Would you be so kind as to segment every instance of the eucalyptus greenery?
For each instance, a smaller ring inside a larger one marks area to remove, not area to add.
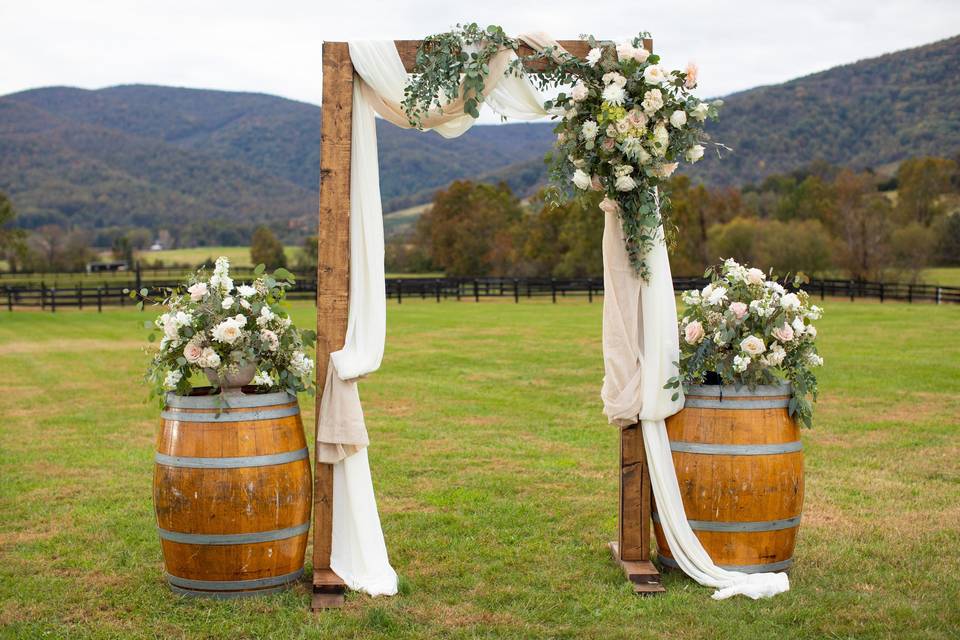
[[[506,72],[520,74],[525,67],[538,69],[530,78],[539,89],[558,93],[543,105],[558,120],[556,145],[549,157],[551,185],[547,200],[556,203],[573,195],[594,204],[601,193],[600,209],[619,216],[630,261],[638,275],[647,280],[650,274],[646,256],[659,240],[670,241],[677,231],[669,219],[670,201],[664,187],[682,159],[692,163],[701,159],[708,138],[701,125],[709,118],[716,120],[721,101],[706,103],[690,93],[696,86],[696,68],[689,65],[686,71],[666,71],[660,67],[660,58],[643,48],[649,33],[643,32],[630,41],[618,44],[597,41],[593,36],[582,36],[591,48],[585,60],[553,47],[511,60]],[[483,29],[473,22],[425,39],[417,52],[414,74],[405,90],[403,106],[412,126],[420,128],[427,114],[462,96],[466,113],[477,118],[492,57],[506,49],[519,52],[519,40],[508,37],[498,25]]]

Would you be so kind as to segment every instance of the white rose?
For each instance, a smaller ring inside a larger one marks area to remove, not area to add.
[[[242,337],[242,332],[240,327],[234,318],[228,318],[217,325],[213,328],[212,333],[213,339],[224,344],[233,344]]]
[[[673,127],[678,129],[683,127],[687,122],[687,115],[685,111],[681,110],[675,110],[670,117],[670,122]]]
[[[752,285],[758,285],[762,283],[765,279],[765,275],[763,271],[757,268],[750,268],[747,272],[747,282]]]
[[[794,293],[790,293],[785,295],[781,298],[780,303],[783,308],[787,310],[795,310],[799,308],[801,303],[798,296]]]
[[[708,104],[705,102],[701,102],[691,111],[691,115],[696,119],[701,122],[705,120],[707,116],[708,112]]]
[[[199,301],[208,294],[208,287],[206,283],[202,282],[198,282],[189,287],[187,290],[190,295],[192,301],[196,302]]]
[[[812,338],[816,338],[817,334],[817,330],[815,326],[813,325],[808,325],[806,328],[806,333]]]
[[[222,308],[226,310],[226,309],[230,309],[233,306],[234,302],[234,298],[233,298],[229,296],[225,298],[224,298],[221,304]]]
[[[641,47],[633,49],[633,58],[638,62],[642,63],[646,61],[650,55],[650,52],[645,49]]]
[[[255,287],[248,285],[240,285],[237,289],[237,293],[244,298],[249,298],[255,295],[257,291]]]
[[[601,59],[602,53],[601,49],[597,48],[593,48],[587,53],[586,60],[590,66],[595,66],[597,62]]]
[[[618,59],[621,61],[630,59],[634,57],[634,53],[635,49],[631,42],[625,42],[617,44],[616,48]]]
[[[624,176],[617,177],[615,183],[615,187],[618,191],[625,192],[635,189],[637,185],[635,181],[631,176],[627,175],[622,175]]]
[[[818,367],[823,365],[824,361],[822,357],[815,353],[811,352],[807,358],[809,364],[814,367]]]
[[[588,90],[582,81],[579,81],[572,87],[571,94],[574,101],[579,102],[585,99],[588,95]]]
[[[693,146],[687,150],[685,157],[687,161],[691,163],[695,163],[704,156],[704,147],[698,144]]]
[[[644,79],[648,84],[661,85],[668,79],[663,69],[658,65],[651,65],[644,69]]]
[[[751,335],[740,341],[740,349],[751,356],[756,356],[765,352],[766,348],[761,338]]]
[[[572,181],[576,187],[582,190],[585,190],[589,188],[591,184],[591,179],[589,175],[581,169],[576,169],[573,175]]]

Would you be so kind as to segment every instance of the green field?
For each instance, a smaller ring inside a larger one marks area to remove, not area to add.
[[[711,601],[710,591],[677,574],[665,575],[666,596],[637,598],[610,559],[604,544],[616,534],[618,436],[600,415],[600,305],[581,301],[504,303],[407,302],[390,305],[390,334],[383,369],[361,384],[372,444],[369,453],[391,560],[401,576],[401,596],[375,599],[351,593],[343,610],[310,615],[308,585],[257,601],[200,601],[173,596],[165,586],[151,502],[152,456],[159,409],[142,403],[143,316],[133,311],[0,314],[0,582],[0,637],[7,638],[614,638],[956,638],[960,631],[960,307],[828,301],[820,332],[825,365],[814,429],[803,433],[807,458],[807,495],[790,592],[766,601]],[[313,324],[314,306],[298,303],[294,317],[303,325]]]
[[[257,266],[252,263],[249,247],[243,246],[213,246],[211,247],[198,247],[153,251],[142,251],[137,253],[137,259],[153,263],[160,260],[169,265],[174,263],[183,264],[197,265],[208,259],[215,259],[220,256],[227,256],[232,266]],[[289,264],[293,265],[303,249],[298,246],[285,246],[285,253]]]

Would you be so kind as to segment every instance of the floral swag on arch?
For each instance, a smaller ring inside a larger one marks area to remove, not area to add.
[[[697,67],[690,63],[684,71],[666,71],[659,57],[643,47],[646,31],[627,43],[601,43],[587,36],[591,48],[585,60],[549,45],[529,56],[514,58],[505,72],[521,76],[525,64],[538,64],[544,70],[527,78],[544,91],[560,91],[543,105],[559,122],[555,129],[557,136],[554,152],[550,155],[551,198],[554,202],[568,195],[572,181],[575,197],[588,199],[603,196],[598,206],[605,212],[616,214],[620,219],[631,264],[646,281],[651,276],[647,255],[658,239],[661,224],[669,242],[676,229],[669,221],[669,201],[663,188],[682,160],[695,164],[704,154],[704,144],[712,144],[703,127],[707,119],[717,119],[722,101],[705,102],[690,93],[697,85]],[[461,81],[465,112],[478,118],[492,56],[505,49],[519,50],[520,40],[507,37],[498,26],[481,29],[474,23],[426,39],[416,63],[418,71],[406,89],[404,108],[413,126],[420,127],[430,108],[444,110],[448,96],[459,96]]]

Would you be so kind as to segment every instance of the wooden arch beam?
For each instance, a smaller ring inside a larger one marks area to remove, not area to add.
[[[321,135],[319,218],[318,234],[316,371],[317,377],[316,423],[318,424],[320,404],[330,353],[342,347],[346,334],[349,298],[349,239],[351,148],[354,71],[347,42],[324,42],[322,50],[323,92]],[[659,575],[649,562],[650,510],[649,477],[637,424],[621,432],[621,469],[618,543],[610,544],[615,556],[634,583],[659,584]],[[333,507],[333,465],[316,461],[314,482],[313,543],[313,610],[343,605],[345,584],[330,567]],[[396,47],[406,70],[412,72],[420,40],[396,40]],[[558,43],[574,56],[585,57],[591,47],[584,40],[565,40]],[[520,45],[520,56],[531,55],[534,51],[526,45]],[[652,39],[644,39],[645,49],[652,51]],[[535,64],[528,67],[534,73],[544,66]]]

